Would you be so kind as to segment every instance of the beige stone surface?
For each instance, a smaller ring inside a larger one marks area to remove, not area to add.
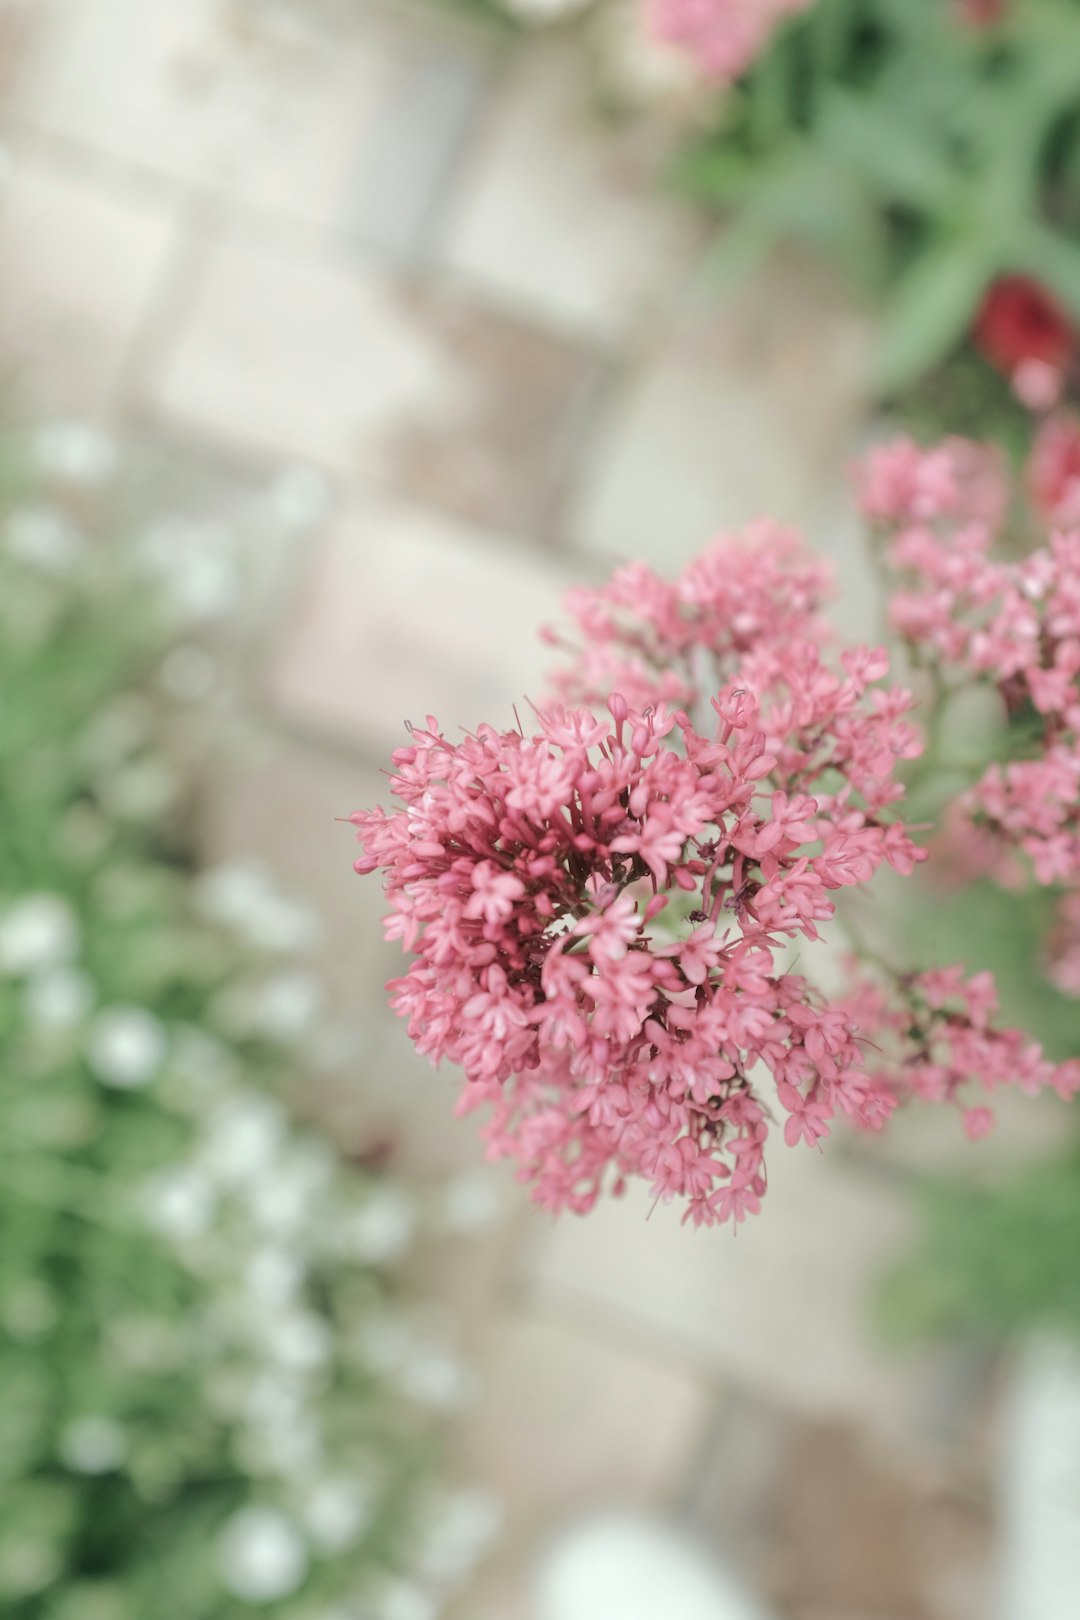
[[[647,328],[672,302],[694,258],[698,234],[688,214],[661,196],[650,167],[604,126],[593,108],[580,49],[569,43],[531,44],[502,83],[463,168],[459,192],[448,210],[443,258],[446,266],[498,300],[555,324],[571,326],[603,343]]]
[[[812,1151],[790,1150],[778,1142],[769,1154],[770,1190],[761,1215],[739,1228],[692,1232],[680,1226],[677,1208],[651,1205],[643,1188],[602,1204],[585,1220],[562,1220],[523,1267],[523,1280],[539,1303],[572,1312],[577,1320],[619,1335],[631,1334],[678,1365],[707,1371],[718,1380],[786,1409],[862,1422],[895,1439],[924,1424],[933,1363],[926,1357],[891,1355],[873,1341],[869,1323],[871,1285],[910,1232],[906,1198],[874,1178]]]
[[[485,1392],[462,1443],[465,1466],[505,1501],[509,1543],[525,1533],[531,1541],[587,1506],[660,1504],[670,1499],[699,1447],[709,1411],[709,1397],[698,1382],[628,1339],[611,1342],[533,1309],[508,1314],[493,1327],[481,1369]]]
[[[102,188],[91,176],[26,155],[17,155],[0,193],[0,284],[4,288],[0,315],[0,367],[17,403],[26,410],[99,413],[111,410],[133,344],[161,288],[177,243],[176,219],[170,199]]]
[[[572,345],[485,310],[453,293],[427,295],[382,270],[327,251],[285,244],[255,233],[234,231],[209,246],[196,271],[190,303],[163,344],[145,397],[156,421],[250,456],[302,456],[351,476],[406,490],[412,498],[495,528],[514,527],[541,539],[561,490],[575,426],[592,382],[591,360]]]
[[[319,225],[339,224],[345,212],[365,131],[391,96],[403,65],[400,49],[382,30],[320,25],[320,8],[217,0],[46,0],[36,55],[19,97],[18,116],[29,127],[173,180],[196,184],[221,196]]]
[[[859,325],[804,265],[777,263],[738,288],[715,288],[704,270],[691,299],[662,339],[642,354],[599,431],[568,526],[570,539],[583,550],[622,560],[642,557],[667,570],[680,566],[712,537],[765,514],[803,529],[844,568],[855,562],[850,524],[845,534],[839,524],[858,408],[859,358],[864,338]]]
[[[422,725],[431,711],[450,737],[483,721],[512,727],[516,702],[527,725],[526,700],[542,696],[551,655],[535,635],[538,624],[557,616],[562,589],[570,579],[559,566],[496,536],[482,535],[454,521],[394,502],[358,502],[334,528],[297,583],[296,608],[269,675],[270,696],[278,711],[293,724],[382,758],[405,741],[406,719]]]
[[[196,279],[189,309],[168,341],[146,389],[146,404],[159,421],[237,450],[266,457],[299,456],[346,471],[377,475],[389,444],[407,422],[453,408],[455,369],[410,316],[406,296],[381,272],[361,268],[333,253],[275,243],[235,230],[208,248]]]

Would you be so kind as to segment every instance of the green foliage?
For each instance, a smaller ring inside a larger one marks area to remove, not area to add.
[[[1017,1339],[1041,1326],[1080,1337],[1080,1151],[1075,1124],[1062,1112],[1062,1152],[1052,1160],[998,1176],[991,1186],[929,1178],[920,1187],[921,1236],[912,1254],[886,1279],[881,1302],[885,1328],[902,1337],[956,1333],[998,1341]],[[1052,1056],[1065,1059],[1080,1052],[1080,1003],[1055,991],[1045,975],[1045,946],[1055,899],[1044,890],[1018,896],[979,882],[954,892],[910,893],[902,924],[910,952],[917,946],[920,962],[941,966],[961,959],[973,970],[990,969],[996,976],[1005,1019],[1034,1032]]]
[[[1003,1186],[982,1189],[940,1182],[923,1189],[923,1236],[915,1252],[887,1280],[882,1298],[885,1325],[903,1336],[960,1332],[998,1341],[1014,1340],[1043,1327],[1080,1338],[1080,1154],[1074,1153],[1057,1161],[1028,1169]]]
[[[378,1617],[402,1573],[425,1563],[437,1583],[461,1551],[437,1546],[441,1508],[431,1481],[431,1407],[446,1398],[449,1362],[409,1328],[389,1265],[412,1206],[393,1182],[343,1163],[319,1135],[296,1129],[279,1097],[294,1071],[312,1061],[304,1043],[316,990],[299,955],[310,921],[251,870],[196,873],[184,812],[189,793],[174,748],[178,720],[160,680],[170,637],[130,554],[85,533],[86,491],[30,488],[9,472],[0,521],[0,1418],[0,1610],[8,1620],[228,1620],[258,1608],[290,1620],[322,1620],[356,1598]]]
[[[827,253],[886,313],[876,381],[886,396],[906,389],[961,344],[982,291],[997,274],[1023,271],[1039,277],[1080,320],[1080,12],[1076,0],[1023,0],[993,29],[964,27],[946,0],[819,0],[784,29],[743,80],[724,96],[715,128],[686,152],[677,165],[677,181],[687,192],[731,214],[717,267],[745,264],[785,238],[800,237]]]

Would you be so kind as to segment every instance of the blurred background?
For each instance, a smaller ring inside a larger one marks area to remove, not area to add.
[[[874,634],[875,610],[846,481],[869,414],[869,320],[821,265],[787,252],[721,299],[709,280],[710,231],[654,180],[663,131],[597,119],[583,52],[561,36],[523,42],[452,7],[377,0],[7,0],[1,8],[0,366],[5,406],[5,704],[33,718],[5,735],[36,758],[0,887],[11,1140],[40,1154],[5,1190],[5,1325],[8,1531],[0,1533],[0,1608],[22,1620],[117,1620],[271,1612],[296,1620],[527,1620],[534,1565],[555,1534],[601,1508],[652,1509],[692,1529],[788,1620],[985,1620],[996,1600],[1001,1369],[975,1344],[895,1349],[872,1326],[874,1283],[911,1237],[910,1178],[920,1165],[970,1161],[946,1124],[905,1123],[887,1143],[780,1157],[767,1213],[746,1232],[691,1233],[636,1194],[555,1226],[482,1159],[473,1129],[452,1119],[453,1081],[427,1069],[384,1004],[399,955],[381,942],[379,885],[353,877],[349,811],[385,798],[379,769],[408,719],[504,723],[544,676],[535,626],[556,617],[561,590],[632,556],[674,568],[713,533],[765,512],[796,522],[840,566],[845,626]],[[126,1352],[90,1386],[73,1371],[100,1354],[105,1303],[82,1232],[126,1176],[180,1280],[153,1308],[172,1350]],[[437,1512],[415,1441],[452,1418]],[[70,1106],[60,1122],[27,1103],[27,1078],[58,1072]],[[258,1342],[290,1310],[294,1331],[267,1375]],[[178,1389],[205,1451],[191,1458],[168,1410]],[[100,1178],[39,1193],[63,1157]],[[82,1339],[62,1327],[75,1276],[87,1295]],[[310,1323],[364,1346],[350,1373]],[[215,1289],[206,1342],[187,1354],[183,1333]],[[106,929],[97,990],[71,973]],[[283,1173],[299,1129],[322,1169]],[[241,1112],[221,1115],[221,1046]],[[157,1395],[132,1402],[124,1355]],[[180,1059],[179,1025],[214,1044]],[[1039,1149],[1046,1123],[1035,1109],[1018,1126]],[[160,1180],[182,1147],[188,1179]]]

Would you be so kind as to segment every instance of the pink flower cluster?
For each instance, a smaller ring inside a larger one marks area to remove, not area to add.
[[[960,1109],[968,1136],[975,1141],[987,1135],[994,1125],[992,1109],[969,1095],[974,1084],[988,1095],[1003,1085],[1017,1085],[1030,1095],[1051,1087],[1067,1100],[1080,1091],[1080,1059],[1054,1065],[1045,1055],[1039,1043],[1018,1029],[996,1029],[992,1021],[998,1005],[993,976],[984,972],[967,977],[962,968],[952,967],[901,977],[898,994],[889,995],[869,980],[861,982],[846,1004],[874,1058],[867,1066],[871,1083],[900,1099],[909,1094],[929,1102],[953,1104]]]
[[[973,680],[991,684],[1000,692],[1004,714],[1011,719],[1023,757],[989,767],[964,802],[969,816],[998,836],[1003,849],[1027,855],[1039,884],[1080,883],[1080,526],[1051,530],[1046,542],[1016,559],[999,559],[994,550],[1002,535],[991,503],[964,478],[974,464],[975,447],[953,444],[925,453],[905,440],[871,454],[864,471],[863,494],[865,510],[889,526],[888,562],[905,583],[891,597],[891,621],[921,658],[938,666],[948,684]]]
[[[660,702],[691,709],[738,675],[765,687],[777,677],[792,641],[823,643],[829,637],[821,612],[833,589],[829,565],[809,552],[795,531],[763,519],[738,534],[715,540],[671,583],[642,562],[625,565],[601,589],[576,588],[567,592],[563,603],[577,630],[569,665],[552,676],[553,689],[565,703],[601,703],[615,690],[636,706]],[[549,631],[546,639],[557,645],[560,639]]]
[[[729,83],[742,75],[763,51],[784,19],[809,8],[814,0],[648,0],[648,21],[652,32],[660,39],[686,49],[710,79]]]
[[[556,702],[537,711],[532,733],[483,726],[451,743],[431,718],[395,756],[391,785],[399,807],[356,812],[361,873],[385,873],[389,933],[413,958],[390,988],[418,1051],[464,1071],[459,1111],[490,1105],[489,1152],[513,1158],[544,1208],[583,1212],[629,1177],[644,1178],[658,1199],[683,1199],[695,1225],[741,1220],[758,1210],[767,1187],[766,1144],[777,1121],[788,1146],[820,1143],[839,1114],[874,1130],[906,1096],[957,1105],[973,1138],[989,1129],[990,1111],[967,1092],[1011,1082],[1070,1093],[1080,1085],[1078,1065],[1054,1067],[1025,1035],[993,1026],[993,986],[958,970],[893,977],[830,1001],[792,967],[791,948],[831,921],[839,891],[865,886],[883,864],[907,876],[924,856],[894,812],[903,791],[895,769],[921,752],[908,691],[885,683],[887,656],[865,646],[825,659],[820,610],[829,579],[789,532],[767,523],[716,544],[669,585],[642,564],[621,569],[603,589],[570,593],[579,641]],[[867,505],[896,528],[901,563],[933,573],[921,590],[966,590],[967,570],[989,567],[982,539],[959,546],[959,570],[937,568],[946,530],[991,527],[1000,519],[1002,485],[993,465],[959,442],[931,456],[904,445],[879,453],[866,472]],[[936,647],[939,619],[921,610],[910,618]],[[974,657],[973,644],[947,642],[951,655]]]
[[[394,755],[393,789],[403,808],[354,815],[364,849],[357,870],[385,869],[391,912],[387,931],[416,955],[411,969],[392,988],[418,1049],[464,1069],[463,1109],[491,1102],[495,1114],[487,1133],[494,1152],[518,1159],[541,1204],[552,1209],[592,1207],[608,1171],[645,1176],[659,1197],[685,1196],[694,1220],[707,1223],[755,1211],[765,1188],[764,1148],[770,1121],[756,1066],[771,1074],[790,1143],[824,1137],[838,1108],[869,1127],[887,1115],[892,1097],[867,1080],[854,1026],[778,960],[787,942],[832,917],[834,890],[865,883],[882,862],[908,873],[922,854],[886,811],[900,791],[892,776],[896,761],[919,751],[905,692],[875,685],[887,668],[884,654],[865,648],[847,654],[841,674],[826,669],[812,644],[791,644],[784,678],[767,694],[728,684],[713,701],[715,728],[708,737],[665,707],[634,709],[614,695],[603,720],[587,709],[553,708],[539,715],[534,736],[485,728],[453,745],[430,724]]]

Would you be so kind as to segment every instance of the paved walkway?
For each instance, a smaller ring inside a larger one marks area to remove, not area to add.
[[[408,717],[436,709],[445,726],[499,718],[540,683],[543,660],[532,633],[570,581],[599,578],[613,558],[642,555],[673,566],[716,530],[766,511],[800,522],[843,567],[849,624],[867,616],[843,473],[858,436],[863,329],[823,278],[800,264],[777,267],[737,295],[715,298],[702,228],[650,185],[648,151],[591,118],[581,62],[556,41],[527,49],[405,0],[9,0],[0,7],[0,66],[7,159],[0,216],[0,363],[21,414],[83,414],[112,423],[167,470],[167,488],[250,531],[250,696],[266,722],[263,747],[217,773],[206,836],[217,853],[259,853],[321,901],[331,929],[324,966],[336,1001],[363,1035],[364,1075],[339,1077],[320,1100],[344,1132],[390,1130],[421,1172],[476,1162],[470,1130],[451,1119],[452,1083],[420,1064],[384,1006],[381,985],[397,964],[378,934],[378,888],[351,878],[349,833],[332,819],[381,795],[377,768]],[[791,1620],[974,1620],[985,1613],[986,1521],[974,1399],[941,1357],[889,1357],[867,1339],[867,1288],[907,1227],[902,1189],[889,1169],[890,1161],[780,1154],[768,1215],[744,1233],[692,1234],[636,1197],[553,1227],[506,1185],[505,1215],[481,1246],[420,1262],[433,1312],[445,1314],[484,1373],[484,1390],[464,1429],[466,1466],[506,1502],[507,1534],[459,1620],[527,1620],[521,1573],[551,1530],[588,1505],[656,1505],[680,1513],[725,1548]],[[259,529],[269,488],[282,522]]]

